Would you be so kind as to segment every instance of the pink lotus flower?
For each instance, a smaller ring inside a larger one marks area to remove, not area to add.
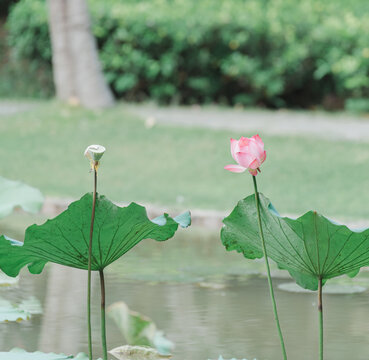
[[[256,176],[260,166],[265,161],[266,157],[266,153],[264,150],[264,144],[259,135],[255,135],[250,138],[241,137],[239,140],[231,139],[231,153],[233,158],[237,163],[238,165],[234,164],[225,166],[224,168],[229,171],[239,173],[243,172],[247,169],[253,176]]]

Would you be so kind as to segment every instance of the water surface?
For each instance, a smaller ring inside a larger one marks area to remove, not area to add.
[[[280,359],[280,348],[271,310],[266,279],[258,273],[263,270],[263,263],[245,260],[240,254],[225,252],[216,233],[210,234],[195,229],[186,232],[182,231],[175,239],[162,243],[146,240],[106,270],[107,304],[124,300],[130,308],[151,317],[175,344],[174,359],[183,360],[200,360],[215,359],[221,354],[225,358],[231,357],[264,360]],[[86,298],[85,285],[87,278],[87,272],[49,264],[41,275],[30,275],[26,269],[22,271],[18,286],[10,288],[0,288],[0,296],[17,303],[31,295],[38,297],[43,305],[44,313],[22,323],[0,324],[0,351],[7,351],[14,347],[20,347],[32,351],[38,350],[68,353],[75,353],[87,350],[86,318],[85,313]],[[369,292],[359,294],[324,296],[325,320],[326,360],[369,360]],[[316,294],[290,293],[275,289],[289,356],[291,360],[310,360],[318,358],[318,320],[316,306]],[[97,275],[93,279],[93,333],[96,355],[100,355],[99,320],[99,283]],[[107,328],[109,349],[126,343],[115,324],[108,318]],[[275,285],[291,280],[276,278]],[[362,275],[360,283],[367,283],[366,277]],[[279,276],[284,273],[275,272]]]

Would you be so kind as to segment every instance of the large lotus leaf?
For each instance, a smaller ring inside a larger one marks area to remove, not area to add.
[[[157,349],[162,355],[169,355],[174,348],[174,344],[164,336],[162,331],[158,330],[154,322],[150,318],[130,309],[125,302],[118,302],[109,306],[107,313],[111,319],[113,319],[128,344],[133,345],[139,345],[150,346]]]
[[[80,353],[75,357],[62,354],[48,353],[43,353],[38,351],[36,352],[27,352],[21,349],[16,348],[8,352],[0,352],[0,360],[68,360],[66,359],[73,360],[89,360],[86,354]]]
[[[24,244],[4,236],[0,237],[0,269],[10,276],[16,276],[22,267],[28,264],[29,272],[36,274],[40,273],[48,261],[63,265],[87,270],[88,264],[88,250],[92,203],[92,193],[87,193],[79,200],[69,205],[68,209],[53,219],[41,225],[32,225],[26,231]],[[167,240],[173,236],[180,224],[183,228],[190,224],[190,214],[182,215],[173,219],[166,214],[154,220],[149,220],[144,207],[132,203],[127,207],[118,207],[103,196],[97,196],[92,249],[92,270],[101,270],[119,258],[142,240],[149,238],[159,241]]]
[[[329,279],[346,274],[353,276],[359,271],[361,267],[369,265],[369,228],[362,231],[353,231],[344,225],[340,225],[313,211],[308,212],[296,219],[279,216],[269,200],[260,193],[261,215],[268,256],[277,263],[280,268],[287,270],[300,286],[312,290],[317,290],[319,278],[324,282]],[[250,259],[261,258],[263,254],[259,234],[255,201],[255,196],[251,195],[238,203],[230,215],[223,220],[224,224],[221,234],[222,241],[227,250],[234,250],[243,253],[245,257]]]
[[[37,189],[18,181],[14,181],[10,180],[0,177],[0,219],[8,215],[12,212],[15,207],[20,207],[27,212],[36,213],[39,211],[43,203],[44,199],[40,191]]]

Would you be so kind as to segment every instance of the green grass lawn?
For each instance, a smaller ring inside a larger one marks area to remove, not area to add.
[[[183,208],[202,208],[224,210],[231,209],[239,199],[253,192],[251,176],[243,174],[234,174],[224,170],[222,166],[233,163],[229,148],[229,138],[254,135],[233,132],[182,128],[171,126],[158,125],[150,129],[145,128],[144,121],[126,113],[123,104],[108,110],[94,112],[60,105],[54,102],[39,103],[33,110],[14,115],[0,117],[1,146],[0,151],[1,160],[0,173],[4,177],[21,180],[39,188],[46,195],[65,197],[78,197],[92,189],[92,175],[88,173],[89,165],[83,154],[87,145],[95,143],[103,144],[107,148],[99,173],[99,191],[115,201],[133,201]],[[369,218],[369,144],[343,141],[331,141],[307,137],[262,136],[267,152],[267,159],[258,178],[260,190],[269,197],[280,212],[298,214],[314,208],[330,217],[348,218]]]

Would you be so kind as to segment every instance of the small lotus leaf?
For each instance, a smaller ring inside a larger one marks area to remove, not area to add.
[[[18,181],[14,181],[10,180],[0,177],[0,219],[8,215],[12,212],[14,208],[19,206],[25,211],[32,213],[36,213],[40,210],[43,203],[44,199],[40,191],[37,189]]]
[[[41,273],[46,263],[51,262],[63,265],[88,270],[88,250],[92,204],[92,193],[87,193],[79,200],[71,204],[63,213],[41,225],[32,225],[26,231],[24,244],[4,236],[0,237],[0,269],[10,276],[17,276],[21,268],[27,264],[30,272],[36,274]],[[92,270],[101,270],[119,258],[142,240],[150,238],[159,241],[164,241],[172,237],[177,230],[179,221],[181,226],[185,227],[190,225],[190,216],[189,212],[179,216],[179,220],[170,218],[166,213],[158,220],[148,220],[145,208],[132,202],[128,207],[120,207],[114,204],[103,196],[97,195],[92,249]]]
[[[343,225],[339,225],[314,211],[310,211],[296,219],[280,216],[267,198],[260,194],[261,215],[268,256],[277,263],[280,268],[287,270],[300,286],[312,290],[317,290],[319,278],[324,283],[329,279],[346,274],[350,276],[355,276],[362,266],[369,266],[369,229],[354,231]],[[221,233],[222,242],[228,251],[235,250],[242,253],[246,258],[253,259],[263,257],[258,226],[255,200],[255,196],[251,195],[238,203],[230,215],[223,220],[224,224]]]
[[[17,306],[13,305],[8,301],[4,299],[0,298],[0,323],[3,322],[20,322],[24,320],[28,320],[31,318],[31,314],[28,312],[22,309]]]
[[[18,307],[24,311],[25,311],[31,314],[32,315],[38,315],[43,313],[42,307],[40,302],[36,297],[32,296],[24,300],[20,303]]]
[[[66,359],[73,360],[89,360],[86,354],[80,353],[75,357],[62,354],[48,353],[43,353],[38,351],[36,352],[27,352],[22,349],[15,348],[8,352],[0,352],[0,360],[68,360]]]
[[[0,287],[14,286],[14,285],[18,284],[19,278],[20,277],[10,277],[5,274],[1,271],[0,272]]]
[[[221,356],[219,356],[218,360],[227,360],[225,359]],[[231,358],[233,359],[228,359],[231,360],[238,360],[235,358]],[[248,360],[246,359],[241,359],[244,360]],[[252,360],[256,360],[258,359],[254,359]]]
[[[125,345],[112,349],[109,353],[116,357],[119,360],[159,360],[170,359],[172,355],[162,355],[156,350],[152,348],[144,346],[137,346]]]
[[[141,345],[154,347],[162,354],[169,355],[174,348],[174,344],[164,336],[163,332],[157,329],[156,325],[150,318],[140,314],[140,313],[130,310],[128,306],[123,302],[118,302],[111,305],[108,309],[108,316],[115,322],[128,344],[133,345]]]

